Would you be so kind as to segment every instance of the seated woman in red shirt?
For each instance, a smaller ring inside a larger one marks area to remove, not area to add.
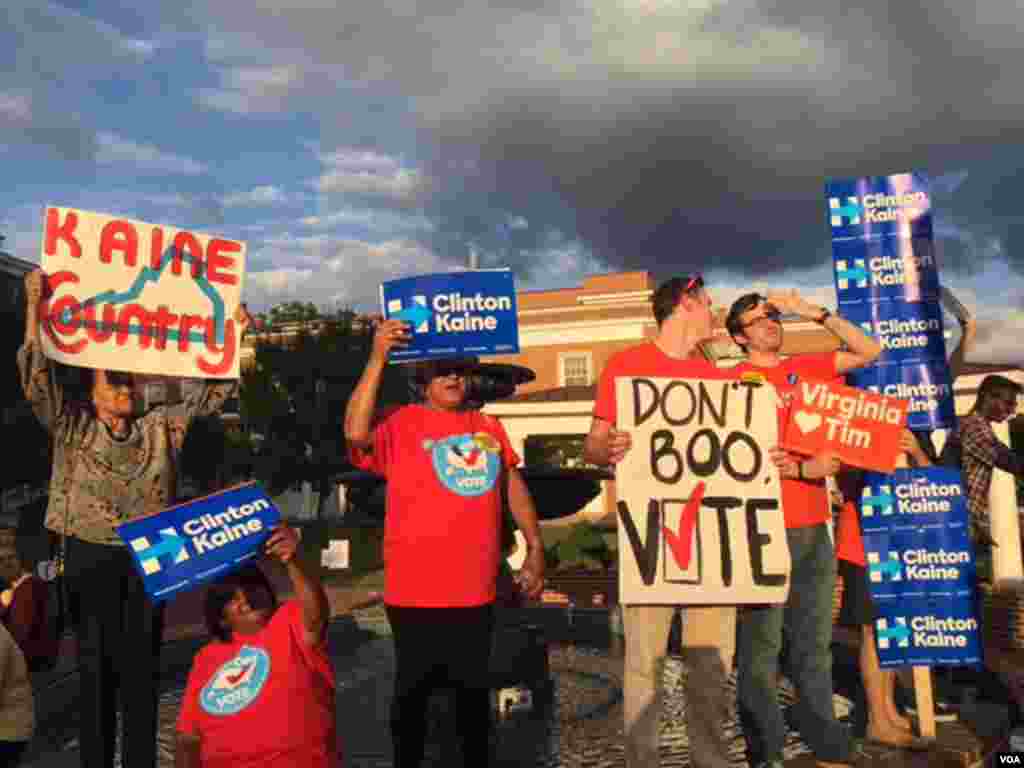
[[[189,676],[177,725],[177,768],[336,768],[341,765],[335,727],[335,677],[327,651],[326,626],[330,614],[327,597],[318,577],[306,571],[295,556],[298,535],[290,527],[277,526],[266,544],[266,553],[281,562],[287,570],[295,597],[279,605],[273,589],[263,572],[253,564],[209,587],[205,602],[206,623],[213,640],[197,653]]]

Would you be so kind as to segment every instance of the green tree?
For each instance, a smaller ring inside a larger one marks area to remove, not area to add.
[[[256,346],[254,367],[243,376],[241,398],[242,415],[248,425],[265,436],[256,465],[256,474],[273,493],[299,482],[311,482],[323,501],[327,498],[332,477],[348,467],[343,432],[344,409],[369,358],[373,329],[358,322],[354,312],[343,310],[322,318],[325,322],[316,334],[301,331],[284,346],[263,343]],[[386,370],[380,400],[381,406],[407,402],[407,379],[397,365]]]
[[[292,322],[301,322],[321,319],[322,315],[316,305],[310,302],[293,301],[280,304],[270,308],[268,319],[271,325],[277,325]]]

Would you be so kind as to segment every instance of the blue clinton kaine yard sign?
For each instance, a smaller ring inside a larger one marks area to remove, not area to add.
[[[280,522],[280,514],[259,483],[250,483],[171,508],[163,512],[120,525],[116,529],[131,553],[148,595],[155,602],[162,602],[179,593],[220,578],[260,555],[272,527]]]
[[[411,335],[409,346],[391,351],[392,363],[425,359],[519,353],[517,306],[513,273],[507,269],[491,270],[474,270],[426,275],[384,282],[381,287],[381,306],[386,319],[401,319],[410,325]]]

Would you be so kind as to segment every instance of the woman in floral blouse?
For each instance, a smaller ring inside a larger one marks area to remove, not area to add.
[[[205,381],[205,386],[180,404],[157,407],[136,419],[134,379],[128,373],[76,367],[82,385],[79,393],[64,390],[55,364],[42,354],[39,309],[46,277],[38,269],[26,276],[26,333],[17,358],[22,387],[37,417],[51,435],[53,462],[45,527],[63,537],[64,570],[77,637],[80,685],[80,747],[83,767],[108,768],[114,764],[117,703],[122,713],[122,764],[134,768],[156,768],[157,686],[164,611],[148,600],[129,553],[114,529],[123,522],[163,510],[175,502],[178,462],[186,434],[196,417],[216,413],[237,390],[237,381]],[[233,319],[243,333],[250,319],[242,306]]]

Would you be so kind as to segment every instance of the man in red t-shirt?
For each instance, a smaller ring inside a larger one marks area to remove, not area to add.
[[[824,477],[837,473],[840,461],[831,453],[805,459],[777,449],[772,455],[782,477],[783,508],[792,565],[789,598],[784,605],[748,607],[740,616],[737,635],[738,673],[738,705],[751,766],[782,766],[786,725],[777,699],[778,659],[786,633],[789,665],[798,696],[794,710],[801,735],[822,765],[848,765],[857,752],[848,730],[835,720],[831,669],[832,601],[835,573],[833,549],[827,526],[831,514]],[[800,379],[829,381],[874,361],[882,351],[878,343],[854,325],[806,301],[793,291],[765,296],[753,293],[742,296],[732,304],[725,324],[731,336],[748,354],[748,360],[733,369],[739,375],[760,375],[775,387],[779,395],[780,435],[787,419],[792,395]],[[817,323],[832,332],[846,348],[840,351],[783,358],[781,314],[795,315]]]
[[[213,640],[196,655],[187,682],[177,726],[177,768],[337,768],[341,761],[336,736],[334,671],[327,652],[326,629],[329,612],[327,597],[317,577],[308,573],[295,556],[298,537],[292,528],[277,526],[266,543],[266,553],[285,565],[296,597],[279,606],[268,579],[256,565],[249,566],[208,587],[203,611]]]
[[[585,460],[600,465],[618,464],[632,445],[629,433],[617,429],[616,377],[636,376],[715,379],[732,378],[731,373],[720,370],[704,358],[697,346],[712,337],[711,301],[700,276],[672,278],[658,287],[652,298],[658,333],[654,340],[619,352],[610,359],[600,376],[590,432],[584,444]],[[732,606],[686,606],[682,610],[683,644],[686,650],[689,671],[686,677],[687,727],[692,762],[696,768],[725,768],[731,764],[722,726],[731,713],[726,686],[734,652],[736,607]],[[649,768],[659,766],[658,737],[658,691],[659,663],[666,653],[667,639],[676,605],[626,605],[622,606],[625,635],[624,722],[627,768]]]
[[[488,673],[494,618],[492,614],[501,557],[500,542],[504,495],[529,549],[518,580],[528,598],[540,596],[544,578],[543,547],[535,510],[524,480],[515,468],[520,461],[498,419],[466,407],[466,376],[473,364],[464,360],[442,360],[417,363],[414,371],[423,402],[397,408],[373,426],[378,391],[390,349],[408,343],[408,325],[398,320],[385,320],[376,329],[371,357],[345,411],[345,433],[353,464],[387,479],[384,543],[385,581],[384,600],[395,648],[396,672],[391,718],[395,768],[418,768],[423,758],[428,697],[443,684],[455,688],[457,726],[466,765],[489,766],[491,724]]]

